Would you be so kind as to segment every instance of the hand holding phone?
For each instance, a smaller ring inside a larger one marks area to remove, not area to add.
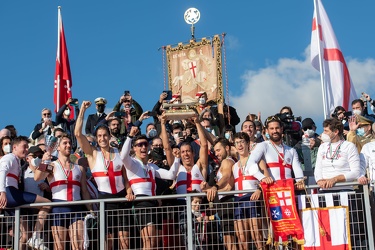
[[[114,115],[116,117],[124,117],[126,115],[125,112],[115,112]]]
[[[170,101],[172,98],[172,91],[170,90],[165,90],[162,92],[167,94],[167,97],[163,100]]]

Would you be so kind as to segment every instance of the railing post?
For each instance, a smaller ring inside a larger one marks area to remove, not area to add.
[[[99,234],[99,238],[100,250],[105,250],[106,238],[105,218],[105,204],[103,200],[101,200],[99,204],[100,204],[99,211],[99,229],[100,227]]]
[[[18,207],[16,208],[15,209],[15,217],[14,230],[14,249],[20,249],[19,243],[20,239],[20,208]]]
[[[374,241],[372,224],[371,209],[370,197],[369,192],[368,185],[363,185],[363,189],[365,206],[366,223],[367,229],[367,234],[368,241],[367,246],[374,246]]]
[[[188,250],[193,250],[193,229],[192,222],[193,222],[191,206],[191,198],[192,197],[188,196],[186,198],[186,203],[187,209],[186,207],[187,219],[187,228],[188,246]]]

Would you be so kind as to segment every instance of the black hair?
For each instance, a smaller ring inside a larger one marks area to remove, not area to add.
[[[99,129],[106,130],[108,134],[109,135],[110,135],[110,131],[109,128],[106,124],[102,124],[100,125],[96,127],[95,126],[94,133],[95,137],[97,136],[97,132]]]
[[[250,143],[250,138],[248,134],[244,132],[239,132],[235,134],[233,138],[233,142],[235,139],[243,139],[248,143]]]
[[[231,144],[228,139],[227,139],[223,137],[219,137],[214,141],[213,146],[214,146],[219,143],[224,147],[224,148],[228,146],[230,149],[231,145]]]
[[[352,105],[357,104],[355,103],[360,103],[360,105],[363,109],[364,105],[364,104],[363,100],[359,99],[356,99],[352,101]]]
[[[148,143],[148,139],[147,136],[143,134],[140,134],[136,136],[132,139],[132,146],[134,146],[136,141],[143,139],[147,141]]]
[[[255,129],[256,126],[254,122],[255,121],[249,120],[248,119],[244,121],[241,125],[241,131],[243,128],[244,123],[249,122],[251,122],[253,125]]]
[[[55,136],[57,131],[59,131],[63,133],[65,133],[65,130],[59,127],[56,127],[53,131],[53,136]]]

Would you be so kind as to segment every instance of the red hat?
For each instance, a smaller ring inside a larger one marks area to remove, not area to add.
[[[198,99],[199,98],[204,94],[207,96],[206,92],[202,91],[196,93],[196,98]]]
[[[171,99],[170,102],[173,102],[178,98],[182,96],[179,94],[173,94]]]

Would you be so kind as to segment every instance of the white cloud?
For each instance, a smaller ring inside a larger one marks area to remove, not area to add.
[[[314,69],[310,63],[310,46],[304,51],[304,60],[288,58],[279,59],[277,63],[258,70],[249,70],[244,73],[242,77],[243,80],[241,96],[230,96],[231,106],[235,106],[242,122],[247,114],[261,112],[263,121],[269,116],[278,113],[283,106],[291,106],[295,116],[309,117],[313,118],[318,126],[322,124],[323,118],[323,114],[322,95],[319,72]],[[375,91],[373,87],[375,83],[375,59],[370,58],[362,61],[352,58],[348,58],[347,64],[358,95],[364,91],[375,97]]]

